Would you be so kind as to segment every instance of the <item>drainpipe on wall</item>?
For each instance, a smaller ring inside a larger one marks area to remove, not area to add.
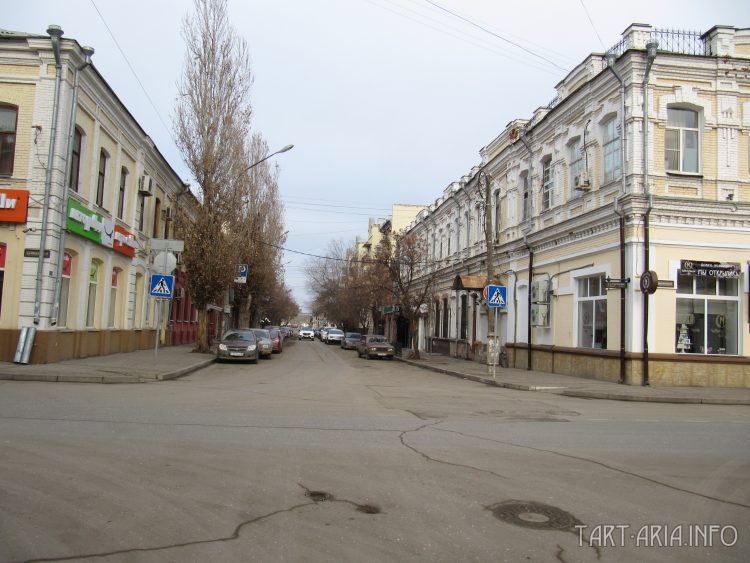
[[[79,73],[91,64],[91,57],[94,53],[94,48],[82,46],[85,57],[84,63],[76,67],[75,71],[67,147],[68,148],[63,181],[63,191],[61,207],[61,226],[58,247],[58,263],[56,273],[55,293],[53,303],[53,309],[51,317],[51,325],[56,326],[58,321],[64,261],[65,237],[67,231],[65,227],[67,216],[67,202],[69,191],[69,179],[73,148],[73,141],[75,132],[77,109],[78,89]]]
[[[529,243],[527,238],[528,234],[531,230],[534,206],[533,177],[533,152],[531,147],[527,141],[525,133],[522,133],[519,138],[529,152],[529,172],[528,176],[529,186],[529,200],[528,227],[527,231],[523,236],[523,240],[528,250],[529,256],[529,262],[527,308],[527,353],[528,361],[527,370],[532,370],[532,330],[531,319],[532,303],[531,286],[533,274],[533,250]]]
[[[63,32],[59,26],[50,25],[46,31],[50,36],[55,62],[55,80],[51,129],[50,134],[50,142],[47,163],[40,234],[40,240],[36,279],[34,313],[33,323],[37,326],[40,322],[41,312],[41,300],[44,260],[47,232],[48,212],[52,179],[52,173],[56,144],[59,103],[59,96],[62,68],[60,50],[60,42]]]
[[[643,103],[644,125],[643,142],[644,194],[647,199],[647,208],[644,218],[644,273],[649,270],[650,262],[650,232],[649,219],[653,204],[653,198],[649,187],[648,148],[648,126],[649,108],[647,87],[650,71],[657,53],[658,42],[650,42],[646,45],[647,51],[647,63],[643,81],[643,88],[644,98]],[[642,386],[649,386],[649,344],[648,340],[649,322],[649,294],[643,291],[643,373]]]
[[[625,162],[626,133],[625,118],[625,89],[624,82],[615,68],[616,54],[610,51],[606,54],[607,66],[619,83],[620,98],[621,136],[621,169],[622,187],[621,194],[616,197],[614,203],[614,210],[619,216],[620,279],[624,280],[626,276],[626,258],[624,218],[624,213],[620,206],[620,198],[626,194]],[[619,363],[619,383],[624,385],[626,377],[625,361],[626,315],[626,287],[621,287],[620,292],[620,340]]]

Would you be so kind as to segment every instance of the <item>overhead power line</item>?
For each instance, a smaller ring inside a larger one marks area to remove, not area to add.
[[[563,71],[568,72],[568,70],[550,59],[535,52],[493,31],[482,25],[447,8],[431,0],[424,0],[429,4],[449,14],[454,17],[463,21],[474,27],[507,43],[512,45],[530,55],[546,62]]]

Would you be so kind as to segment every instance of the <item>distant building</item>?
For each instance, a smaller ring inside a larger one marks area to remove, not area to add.
[[[607,54],[591,54],[557,85],[557,97],[528,119],[515,120],[481,151],[482,162],[459,181],[452,183],[408,228],[430,242],[430,269],[438,269],[442,280],[420,326],[420,348],[483,362],[495,361],[488,356],[488,343],[497,336],[510,365],[634,384],[724,386],[750,386],[750,343],[748,303],[750,240],[750,30],[718,25],[704,34],[656,30],[648,25],[632,24]],[[495,336],[495,309],[487,308],[482,289],[490,282],[507,287],[507,304],[498,310]],[[489,231],[485,233],[485,213],[489,214]]]

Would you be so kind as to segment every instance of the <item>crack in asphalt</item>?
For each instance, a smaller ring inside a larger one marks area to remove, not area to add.
[[[230,541],[238,539],[243,528],[252,524],[262,521],[280,514],[289,513],[308,506],[313,506],[318,503],[314,501],[311,501],[291,506],[291,507],[274,511],[242,522],[236,526],[232,534],[222,537],[169,544],[160,546],[137,548],[131,548],[106,552],[101,552],[73,555],[64,557],[50,558],[37,558],[25,560],[23,563],[34,563],[76,560],[127,554],[156,552],[170,549],[222,542]]]
[[[140,547],[102,552],[80,554],[62,557],[38,558],[24,560],[23,563],[38,563],[77,560],[140,553],[152,553],[171,549],[231,541],[238,539],[242,532],[243,528],[281,514],[293,512],[305,507],[314,506],[325,503],[336,503],[349,505],[361,512],[367,514],[380,514],[380,510],[376,505],[363,504],[347,499],[339,499],[330,494],[323,498],[317,498],[313,496],[314,491],[301,483],[299,485],[312,500],[308,502],[297,504],[287,508],[274,511],[243,521],[235,527],[234,531],[229,535],[206,539],[182,542],[150,547]]]
[[[567,454],[553,450],[538,448],[531,446],[469,434],[458,431],[434,427],[436,425],[426,425],[437,431],[456,434],[467,438],[471,438],[529,450],[537,452],[551,454],[566,458],[589,463],[594,464],[609,470],[613,471],[639,479],[680,492],[689,494],[709,500],[748,509],[750,509],[749,505],[709,495],[683,488],[620,468],[589,458]]]
[[[415,429],[403,431],[399,434],[399,438],[402,445],[425,459],[433,462],[460,468],[465,468],[474,470],[478,472],[489,474],[502,479],[506,479],[509,477],[490,470],[476,467],[468,464],[457,463],[432,457],[415,447],[405,442],[405,438],[406,434],[420,431],[426,428],[431,428],[438,424],[440,424],[445,421],[437,421],[432,423],[423,425]]]

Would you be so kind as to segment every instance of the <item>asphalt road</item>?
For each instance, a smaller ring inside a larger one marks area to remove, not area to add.
[[[282,353],[257,364],[218,364],[178,380],[139,385],[105,385],[0,381],[0,561],[662,561],[750,561],[750,408],[741,406],[680,405],[594,401],[490,387],[392,362],[359,360],[354,352],[316,342],[294,341]]]

